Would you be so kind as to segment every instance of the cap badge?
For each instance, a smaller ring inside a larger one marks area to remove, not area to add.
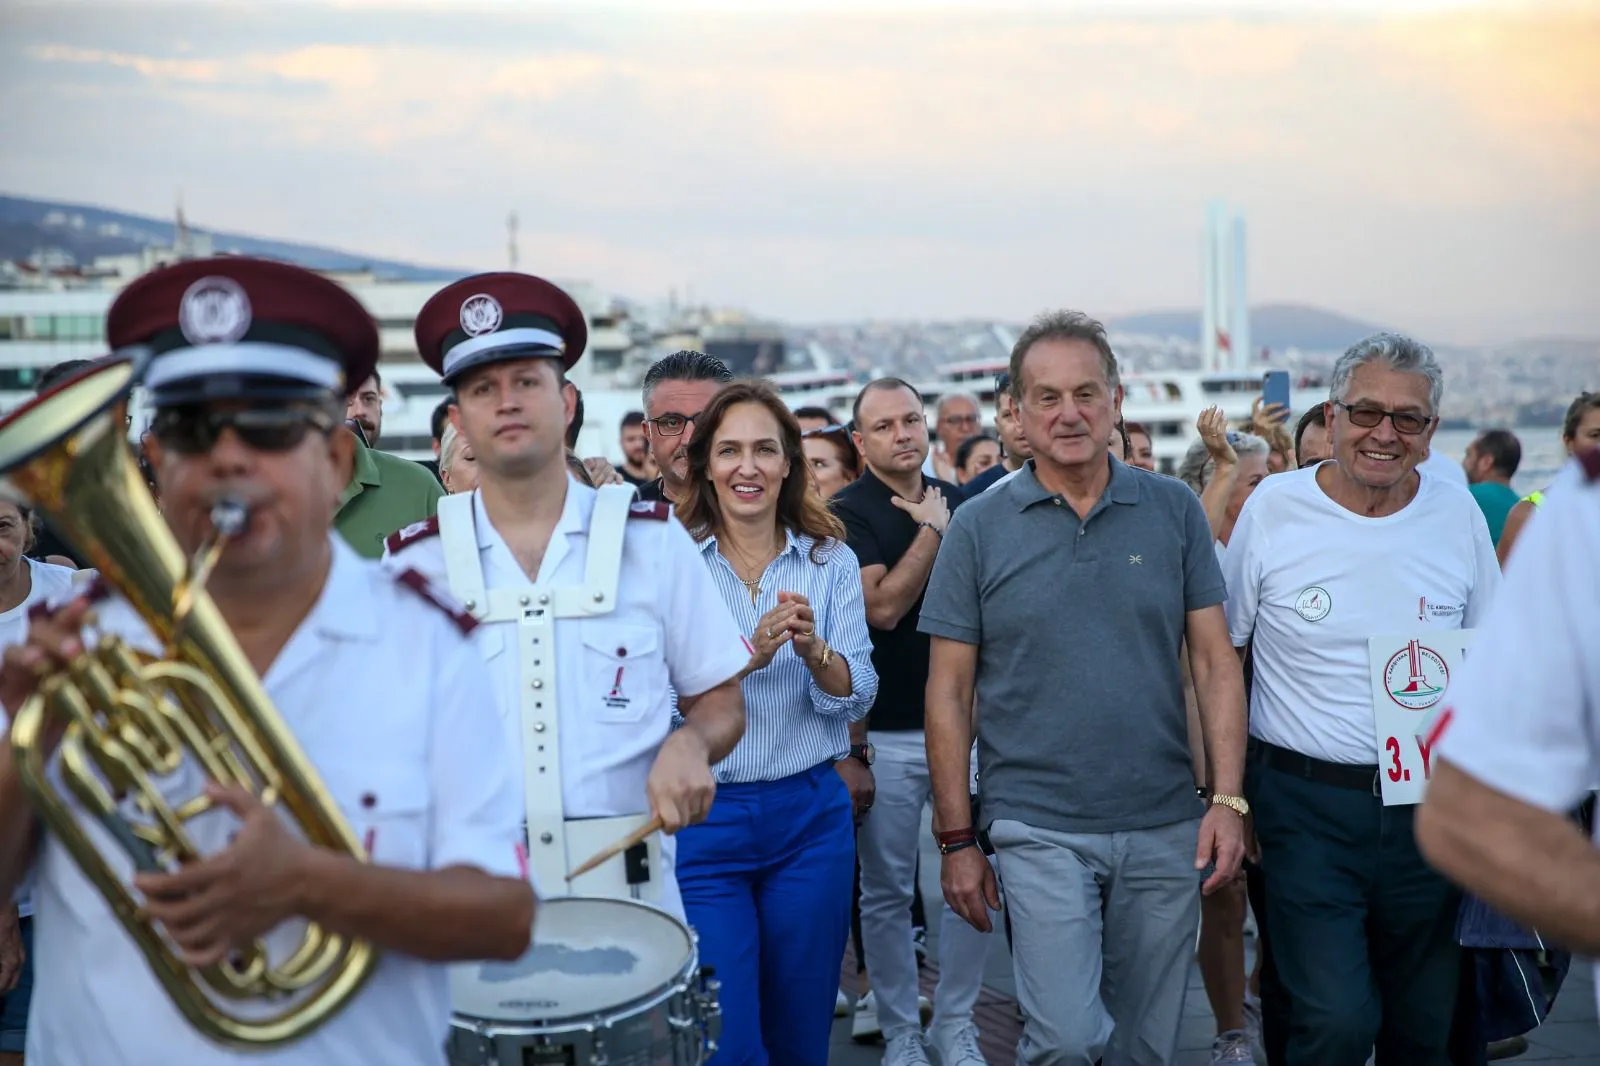
[[[469,336],[473,337],[492,332],[498,328],[502,320],[502,307],[495,298],[487,294],[478,294],[470,297],[462,303],[460,315],[460,324],[463,331]]]
[[[241,285],[230,277],[210,276],[198,280],[189,287],[182,298],[179,311],[179,325],[184,337],[194,345],[235,342],[244,336],[251,326],[252,312],[249,298]]]

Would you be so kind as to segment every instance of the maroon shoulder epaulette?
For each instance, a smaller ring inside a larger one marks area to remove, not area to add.
[[[629,516],[633,518],[667,521],[672,513],[672,506],[662,501],[635,501],[630,505]]]
[[[397,579],[446,614],[464,634],[470,635],[478,624],[477,619],[452,599],[437,590],[424,574],[414,569],[407,569],[396,573]]]
[[[1600,447],[1593,447],[1579,454],[1578,458],[1588,481],[1600,481]]]
[[[439,520],[434,516],[407,526],[389,535],[384,542],[391,555],[412,544],[439,534]]]

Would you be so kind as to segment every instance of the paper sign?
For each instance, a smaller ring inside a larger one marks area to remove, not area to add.
[[[1387,805],[1416,804],[1422,800],[1431,771],[1430,732],[1445,704],[1451,683],[1459,674],[1475,635],[1475,630],[1428,630],[1415,635],[1370,638],[1369,649],[1376,743],[1383,802]]]

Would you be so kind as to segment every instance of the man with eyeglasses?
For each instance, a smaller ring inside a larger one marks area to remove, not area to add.
[[[995,379],[995,425],[1003,450],[1001,462],[979,474],[962,487],[964,498],[971,498],[983,492],[1020,468],[1034,454],[1022,431],[1011,393],[1009,372],[1001,372]]]
[[[378,329],[360,304],[334,282],[287,263],[228,257],[188,261],[147,274],[123,291],[109,310],[106,335],[115,349],[145,348],[154,356],[143,382],[155,412],[147,444],[165,519],[185,558],[212,537],[219,501],[236,501],[245,513],[205,583],[212,603],[365,852],[360,857],[308,844],[254,793],[234,787],[207,787],[213,808],[183,819],[203,857],[180,866],[158,855],[158,869],[136,872],[96,816],[70,798],[68,810],[187,966],[213,968],[260,938],[279,965],[302,920],[375,945],[381,958],[369,980],[325,1023],[297,1041],[245,1052],[211,1042],[185,1019],[102,894],[82,875],[58,835],[41,830],[5,745],[0,752],[0,892],[7,892],[31,862],[37,874],[37,968],[26,1055],[30,1062],[361,1065],[380,1047],[385,1063],[438,1066],[451,1027],[448,962],[521,957],[530,942],[536,900],[518,870],[520,809],[514,764],[503,746],[487,680],[465,632],[471,621],[414,576],[400,579],[361,559],[330,527],[336,500],[350,470],[353,439],[341,426],[346,381],[365,379],[378,358]],[[0,703],[18,709],[37,686],[37,667],[67,662],[92,634],[117,634],[140,652],[162,653],[139,614],[119,595],[103,594],[85,631],[88,599],[56,604],[33,617],[27,643],[7,649],[0,673]],[[164,803],[176,809],[202,796],[203,773],[191,755],[176,769],[150,778]],[[142,829],[154,819],[142,796],[119,796],[114,818]]]
[[[674,503],[682,497],[688,476],[687,447],[695,428],[695,420],[724,385],[733,380],[733,374],[721,360],[701,352],[681,349],[657,361],[647,370],[643,383],[643,402],[645,409],[645,432],[651,454],[660,473],[660,477],[637,488],[639,500]]]
[[[981,431],[980,405],[975,397],[967,393],[954,393],[941,396],[936,407],[933,444],[923,467],[923,474],[952,484],[957,481],[955,458],[960,444]]]
[[[1336,363],[1325,413],[1333,460],[1264,480],[1240,512],[1224,562],[1231,638],[1242,655],[1252,640],[1255,665],[1249,721],[1253,744],[1246,779],[1265,889],[1265,921],[1279,983],[1288,999],[1287,1066],[1362,1066],[1376,1046],[1378,1062],[1445,1066],[1461,958],[1454,931],[1459,895],[1420,855],[1413,833],[1414,805],[1384,802],[1379,776],[1399,765],[1395,741],[1377,739],[1368,639],[1476,627],[1498,589],[1501,577],[1485,520],[1469,493],[1420,469],[1437,425],[1443,373],[1431,349],[1403,335],[1378,334],[1354,344]],[[1417,762],[1414,737],[1406,736],[1407,764]]]

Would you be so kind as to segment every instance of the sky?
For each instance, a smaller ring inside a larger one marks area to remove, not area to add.
[[[170,217],[179,194],[194,224],[475,271],[506,266],[506,216],[519,215],[521,268],[654,301],[671,292],[797,322],[874,318],[1027,317],[1046,307],[1073,306],[1102,316],[1200,304],[1204,205],[1224,198],[1247,218],[1251,302],[1301,302],[1461,344],[1555,334],[1600,336],[1600,1],[1467,5],[1439,0],[1033,2],[622,0],[556,6],[529,0],[440,3],[292,0],[268,5],[0,0],[0,191]]]

